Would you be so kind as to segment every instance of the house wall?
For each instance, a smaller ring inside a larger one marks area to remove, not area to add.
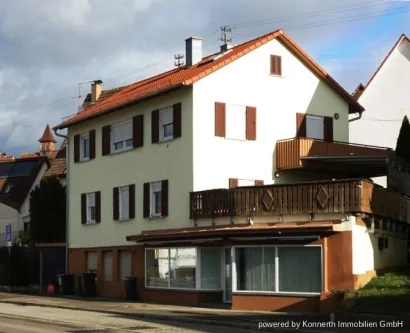
[[[404,40],[392,53],[360,97],[358,101],[365,109],[362,119],[350,123],[350,134],[351,142],[388,147],[395,149],[397,140],[403,117],[406,115],[410,116],[410,104],[408,98],[408,87],[410,83],[410,43],[406,40]],[[386,187],[386,177],[380,177],[373,180],[379,184]]]
[[[13,236],[16,236],[19,230],[20,225],[19,220],[19,214],[17,210],[1,203],[0,204],[0,247],[5,245],[6,239],[6,225],[11,224],[12,228]]]
[[[185,88],[157,98],[143,102],[125,109],[102,116],[91,121],[79,124],[69,128],[69,166],[70,170],[69,185],[69,224],[68,231],[70,248],[129,245],[125,238],[129,235],[137,234],[144,230],[159,229],[167,229],[177,227],[185,227],[189,225],[189,192],[193,190],[192,181],[192,88]],[[127,120],[138,114],[144,114],[144,146],[137,149],[108,156],[102,156],[102,127],[108,125]],[[175,140],[157,144],[151,144],[151,111],[166,107],[182,102],[182,137]],[[145,182],[159,181],[169,179],[169,213],[168,217],[157,219],[143,219],[143,186]],[[135,195],[136,199],[135,214],[136,218],[128,221],[113,221],[113,187],[135,184]],[[78,164],[73,162],[74,135],[87,132],[96,129],[96,159]],[[95,191],[101,191],[101,223],[93,225],[81,225],[81,194]]]
[[[215,188],[227,188],[229,178],[236,178],[253,180],[257,179],[264,180],[265,184],[292,181],[292,174],[276,179],[272,176],[275,171],[275,145],[277,140],[288,139],[296,136],[296,113],[306,113],[324,116],[332,116],[337,112],[340,119],[334,121],[334,141],[349,141],[348,118],[348,104],[334,90],[324,83],[278,41],[273,40],[195,83],[193,93],[194,108],[193,125],[193,139],[194,191]],[[247,141],[231,140],[215,136],[215,102],[257,107],[257,141]],[[271,54],[282,56],[282,77],[270,75],[270,58]],[[310,175],[303,180],[323,179],[322,175]]]

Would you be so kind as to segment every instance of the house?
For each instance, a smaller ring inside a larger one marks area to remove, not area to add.
[[[235,309],[281,311],[325,311],[330,289],[355,289],[368,282],[378,269],[399,265],[406,261],[406,244],[401,238],[407,235],[410,201],[394,192],[385,190],[367,181],[348,177],[368,178],[385,174],[384,164],[395,156],[390,149],[349,144],[349,119],[364,111],[363,107],[311,58],[281,29],[236,46],[223,44],[219,53],[203,57],[201,39],[193,37],[186,40],[186,65],[127,86],[98,103],[102,88],[101,80],[92,84],[92,105],[54,127],[55,132],[67,128],[68,156],[68,226],[69,272],[75,274],[91,271],[98,272],[98,294],[108,297],[124,297],[122,278],[136,276],[139,298],[144,301],[190,305],[225,302]]]
[[[366,112],[361,119],[350,124],[350,136],[351,142],[356,142],[362,144],[395,148],[403,118],[406,115],[410,116],[410,105],[407,95],[407,89],[410,70],[410,40],[406,35],[402,34],[374,73],[366,85],[360,83],[353,94],[356,99],[366,110]],[[387,186],[387,177],[374,178],[375,182],[385,187]]]

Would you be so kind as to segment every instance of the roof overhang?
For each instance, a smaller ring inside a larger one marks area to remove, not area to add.
[[[109,108],[105,109],[104,111],[89,115],[74,121],[70,121],[69,119],[54,127],[53,126],[53,131],[64,129],[76,124],[105,115],[114,111],[116,111],[130,106],[152,98],[178,89],[184,86],[184,83],[180,83],[161,90],[151,94],[146,95],[128,102]]]

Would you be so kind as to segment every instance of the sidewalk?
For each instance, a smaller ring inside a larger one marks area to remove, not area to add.
[[[272,331],[276,329],[265,327],[260,327],[261,323],[275,323],[293,321],[300,322],[304,320],[311,322],[315,321],[328,322],[330,318],[329,315],[309,314],[282,313],[243,311],[176,306],[134,302],[116,301],[99,298],[82,299],[73,297],[43,296],[37,296],[7,293],[0,293],[0,302],[25,306],[34,306],[49,307],[65,309],[77,309],[85,311],[98,312],[132,318],[144,318],[148,321],[167,321],[191,323],[202,325],[233,326],[244,329],[258,329]],[[380,316],[360,315],[354,315],[342,313],[337,313],[336,320],[347,321],[364,320],[370,321],[381,320]],[[385,316],[384,320],[392,320],[395,318]]]

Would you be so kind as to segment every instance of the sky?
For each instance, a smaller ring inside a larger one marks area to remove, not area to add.
[[[11,155],[18,155],[22,152],[38,151],[39,145],[38,141],[47,123],[53,126],[61,122],[64,117],[74,114],[85,96],[90,90],[90,83],[80,83],[98,79],[103,80],[105,89],[132,83],[174,67],[174,54],[184,54],[184,40],[191,36],[203,37],[204,55],[217,51],[220,45],[220,28],[223,24],[231,27],[232,43],[237,44],[282,27],[308,53],[317,61],[348,91],[352,92],[360,82],[366,83],[384,57],[402,33],[410,32],[410,1],[372,0],[173,0],[0,0],[0,149]]]

